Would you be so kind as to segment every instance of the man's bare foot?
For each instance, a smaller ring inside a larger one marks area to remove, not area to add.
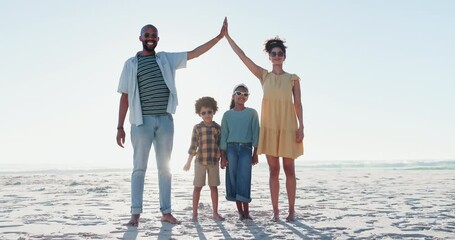
[[[295,221],[294,212],[290,212],[287,218],[286,219],[287,222],[291,222]]]
[[[128,226],[137,227],[138,227],[139,223],[140,214],[132,214],[130,219],[128,223],[124,225]]]
[[[173,216],[171,213],[166,213],[165,215],[164,213],[161,219],[161,222],[167,222],[173,224],[180,224],[180,222],[174,217]]]
[[[225,218],[218,214],[214,214],[213,216],[213,220],[217,221],[221,221],[225,220]]]

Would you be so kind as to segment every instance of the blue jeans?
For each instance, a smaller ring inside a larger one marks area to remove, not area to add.
[[[134,151],[133,162],[133,170],[131,178],[131,214],[142,214],[143,204],[143,200],[144,182],[150,150],[153,142],[156,157],[156,161],[158,172],[159,198],[160,204],[160,210],[163,214],[171,212],[171,183],[172,177],[169,164],[173,145],[174,126],[172,114],[167,115],[149,116],[143,116],[143,124],[139,126],[131,125],[131,139]]]
[[[252,144],[236,143],[228,143],[226,153],[227,155],[228,165],[226,169],[226,199],[230,201],[251,202],[251,185],[252,163]]]

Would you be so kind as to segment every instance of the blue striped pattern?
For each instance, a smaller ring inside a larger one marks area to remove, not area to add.
[[[138,70],[137,75],[139,90],[142,112],[143,115],[162,115],[167,113],[167,108],[169,96],[169,90],[167,86],[164,81],[161,71],[156,61],[156,55],[152,55],[150,56],[138,56]]]

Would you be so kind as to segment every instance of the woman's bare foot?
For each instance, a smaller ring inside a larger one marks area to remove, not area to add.
[[[171,213],[166,213],[165,215],[164,213],[161,219],[161,222],[167,222],[173,224],[178,224],[180,223],[177,219],[173,217]]]
[[[276,211],[273,215],[271,220],[274,222],[280,221],[279,220],[279,213],[277,212]]]
[[[128,223],[124,225],[128,226],[137,227],[138,227],[139,223],[140,214],[132,214],[130,219]]]
[[[287,218],[286,219],[287,222],[293,222],[295,220],[294,213],[295,212],[290,212]]]

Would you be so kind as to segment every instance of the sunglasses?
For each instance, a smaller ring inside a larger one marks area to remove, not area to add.
[[[150,33],[145,33],[144,36],[144,38],[150,38],[148,37],[153,38],[157,38],[158,37],[158,33],[154,33],[148,34]]]
[[[273,51],[268,54],[272,57],[277,57],[275,56],[282,57],[284,56],[284,52],[281,51],[277,52],[273,52]]]
[[[234,94],[238,96],[248,97],[250,95],[248,94],[250,93],[246,92],[235,91]]]
[[[204,111],[199,113],[203,116],[207,115],[205,114],[212,115],[213,113],[213,111],[210,110],[206,112]]]

